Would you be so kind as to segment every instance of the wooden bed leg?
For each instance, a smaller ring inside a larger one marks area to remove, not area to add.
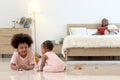
[[[68,60],[67,56],[67,52],[65,52],[65,61],[66,69],[65,70],[66,72],[68,68],[67,67],[68,67],[67,62],[67,58]]]
[[[66,61],[67,63],[67,59],[68,59],[66,54]]]

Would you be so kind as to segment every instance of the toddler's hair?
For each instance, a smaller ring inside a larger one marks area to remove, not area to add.
[[[27,34],[21,33],[17,34],[15,34],[12,39],[11,41],[11,45],[15,48],[18,48],[18,46],[20,43],[24,43],[28,44],[28,47],[30,47],[33,42],[32,38],[30,38],[32,37]]]
[[[42,47],[45,48],[49,49],[50,51],[53,50],[54,45],[53,45],[52,41],[48,40],[47,40],[42,43]]]

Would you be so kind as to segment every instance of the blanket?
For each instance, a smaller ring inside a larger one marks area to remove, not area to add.
[[[64,40],[63,44],[62,51],[63,56],[65,56],[64,52],[66,49],[67,48],[79,48],[77,47],[84,48],[93,48],[108,47],[120,47],[120,35],[101,35],[87,36],[83,36],[73,35],[69,35],[71,36],[67,36]]]

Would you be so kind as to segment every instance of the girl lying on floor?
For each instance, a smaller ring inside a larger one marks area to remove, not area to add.
[[[23,34],[22,33],[18,34],[15,34],[12,39],[11,41],[11,45],[16,49],[13,54],[10,62],[11,64],[10,63],[11,69],[16,70],[30,70],[34,68],[35,64],[35,56],[31,50],[29,48],[33,42],[31,37],[27,34]]]

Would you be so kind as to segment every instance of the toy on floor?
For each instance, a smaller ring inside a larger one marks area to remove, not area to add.
[[[95,69],[98,70],[100,68],[97,66],[95,66]]]
[[[76,64],[74,68],[76,70],[81,70],[82,68],[82,64]]]
[[[23,69],[18,69],[18,71],[23,71]]]
[[[35,54],[35,58],[36,64],[38,64],[40,56],[39,54]]]

